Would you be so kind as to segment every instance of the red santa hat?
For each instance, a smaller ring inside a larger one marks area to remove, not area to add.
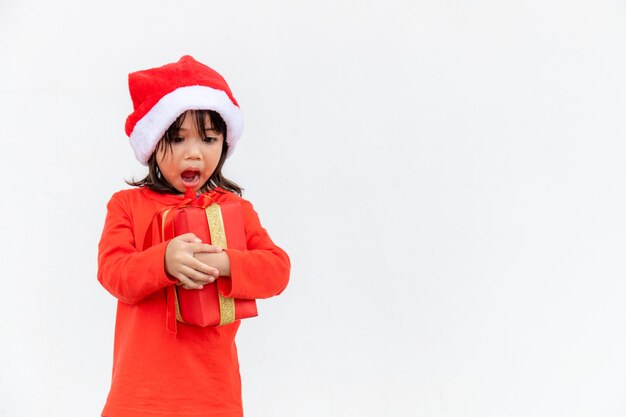
[[[243,129],[243,117],[237,102],[223,77],[217,72],[188,55],[182,57],[178,62],[167,64],[161,67],[129,73],[129,88],[134,110],[127,118],[125,128],[136,157],[141,163],[145,165],[169,126],[183,113],[188,110],[212,110],[218,112],[226,123],[227,129],[228,157],[232,154]]]

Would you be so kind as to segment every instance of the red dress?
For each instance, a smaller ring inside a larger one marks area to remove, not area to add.
[[[178,282],[166,274],[164,267],[165,250],[168,242],[161,243],[142,251],[145,235],[155,213],[163,208],[177,204],[184,197],[171,194],[160,194],[144,188],[136,188],[115,193],[107,206],[108,211],[102,236],[99,244],[98,279],[103,286],[118,299],[115,333],[112,384],[102,415],[109,417],[146,417],[201,416],[242,417],[241,386],[235,338],[240,322],[222,326],[201,328],[178,323],[176,336],[168,331],[166,325],[166,288]],[[281,293],[288,283],[290,265],[288,255],[274,244],[261,224],[251,204],[235,194],[220,189],[216,202],[235,201],[241,202],[248,250],[226,249],[230,260],[231,278],[219,278],[225,281],[221,287],[226,297],[252,299],[267,298]]]

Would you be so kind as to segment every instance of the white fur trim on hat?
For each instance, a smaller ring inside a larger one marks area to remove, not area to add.
[[[154,151],[157,144],[171,124],[182,114],[188,110],[212,110],[218,112],[226,123],[227,129],[227,141],[229,148],[227,156],[231,156],[243,130],[243,117],[240,109],[230,99],[224,91],[204,86],[189,86],[179,88],[164,96],[137,122],[130,136],[130,144],[138,160],[145,165]]]

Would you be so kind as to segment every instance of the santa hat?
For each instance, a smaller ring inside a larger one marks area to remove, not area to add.
[[[183,113],[188,110],[212,110],[218,112],[226,123],[227,129],[228,157],[232,154],[243,129],[243,118],[237,102],[223,77],[217,72],[188,55],[182,57],[178,62],[167,64],[161,67],[139,71],[129,74],[129,88],[134,110],[127,118],[125,128],[136,157],[142,164],[146,165],[157,144],[171,124]]]

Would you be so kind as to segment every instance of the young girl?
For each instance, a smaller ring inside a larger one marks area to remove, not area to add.
[[[186,55],[177,62],[129,74],[129,85],[134,111],[127,119],[126,130],[137,159],[149,167],[149,174],[140,181],[129,183],[137,188],[117,192],[111,199],[99,247],[98,280],[118,300],[111,390],[102,414],[107,417],[242,416],[241,388],[235,338],[240,321],[220,326],[200,327],[177,322],[172,329],[167,310],[169,290],[175,285],[192,291],[217,280],[223,296],[242,299],[267,298],[281,293],[288,283],[290,264],[287,254],[274,244],[261,224],[251,204],[240,197],[241,189],[220,172],[225,160],[233,151],[242,131],[242,118],[238,105],[225,81],[218,73]],[[186,197],[208,192],[216,203],[237,202],[241,204],[247,250],[225,249],[202,242],[191,232],[163,242],[146,243],[146,237],[155,213],[178,204]]]

